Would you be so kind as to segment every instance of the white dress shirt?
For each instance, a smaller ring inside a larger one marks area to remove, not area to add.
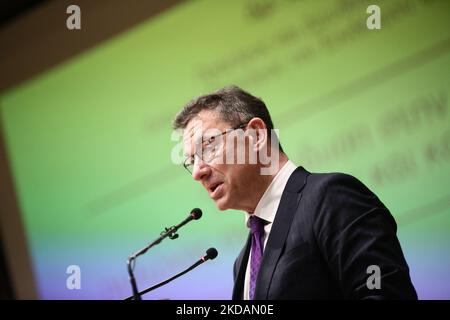
[[[297,167],[289,159],[276,175],[258,203],[253,214],[254,215],[264,220],[265,222],[263,240],[263,250],[265,248],[280,201],[283,192],[289,178]],[[251,250],[248,261],[245,275],[244,288],[244,300],[249,300],[250,276],[250,272]],[[247,226],[248,220],[251,215],[247,213],[245,220]]]

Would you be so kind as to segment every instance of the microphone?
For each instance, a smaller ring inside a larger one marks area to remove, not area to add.
[[[197,220],[201,218],[202,214],[202,213],[201,209],[197,208],[193,208],[195,209],[192,209],[188,217],[180,223],[178,225],[170,227],[170,228],[165,227],[165,231],[161,232],[161,236],[153,242],[149,244],[148,245],[137,252],[131,255],[130,258],[134,259],[138,256],[143,254],[149,249],[153,246],[160,243],[162,240],[168,236],[171,240],[178,238],[179,235],[176,232],[177,230],[189,222],[193,220]]]
[[[189,222],[193,220],[197,220],[201,218],[202,214],[202,213],[201,209],[197,208],[193,208],[191,212],[188,217],[176,226],[175,227],[176,230],[175,231],[183,226]],[[176,234],[170,239],[174,239],[178,238],[178,235]]]
[[[198,261],[188,268],[172,277],[159,283],[140,292],[138,294],[139,297],[144,294],[156,289],[170,282],[183,275],[192,270],[203,263],[209,260],[212,260],[216,258],[218,254],[218,251],[214,248],[208,248],[210,249],[206,250],[206,254],[199,259]],[[133,299],[136,295],[133,295],[128,297],[124,300],[129,300]]]
[[[214,260],[218,255],[218,251],[214,248],[210,248],[206,251],[206,255],[205,255],[202,257],[201,258],[202,261],[205,262],[208,260]]]

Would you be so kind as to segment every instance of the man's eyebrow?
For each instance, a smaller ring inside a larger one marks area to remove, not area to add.
[[[205,139],[204,133],[206,132],[202,132],[201,135],[198,135],[194,142],[194,147],[198,146],[198,145],[203,143]]]
[[[194,155],[196,150],[195,149],[195,148],[197,144],[197,142],[195,142],[194,147],[194,152],[192,153],[188,152],[190,153],[184,152],[183,155],[186,159],[187,158],[192,158]],[[193,137],[194,136],[189,137],[192,139]],[[198,138],[197,140],[199,140]]]
[[[194,148],[199,145],[202,144],[203,144],[203,142],[212,136],[214,136],[210,134],[205,136],[205,133],[209,130],[207,129],[199,134],[196,133],[198,132],[192,132],[194,133],[190,134],[189,139],[194,142]],[[187,157],[193,157],[193,156],[195,152],[192,154],[184,153],[184,156]],[[195,139],[194,141],[194,137],[196,137]]]

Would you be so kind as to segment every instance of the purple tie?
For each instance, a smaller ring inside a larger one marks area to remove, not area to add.
[[[262,219],[256,216],[251,216],[249,219],[249,228],[250,226],[252,236],[251,241],[251,251],[250,274],[250,286],[249,296],[250,300],[254,300],[254,295],[257,277],[260,266],[262,260],[263,252],[263,243],[262,241],[264,233],[264,224]]]

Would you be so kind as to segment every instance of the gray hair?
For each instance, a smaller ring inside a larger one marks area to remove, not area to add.
[[[254,96],[235,85],[232,85],[218,90],[212,93],[200,96],[195,98],[185,105],[181,111],[177,114],[172,124],[174,129],[184,129],[192,119],[196,117],[202,110],[212,110],[217,112],[221,120],[228,123],[234,127],[247,123],[253,118],[257,117],[263,120],[266,125],[268,131],[275,129],[269,112],[264,102],[260,99]],[[283,152],[280,143],[279,150]],[[270,138],[270,134],[267,136]]]

